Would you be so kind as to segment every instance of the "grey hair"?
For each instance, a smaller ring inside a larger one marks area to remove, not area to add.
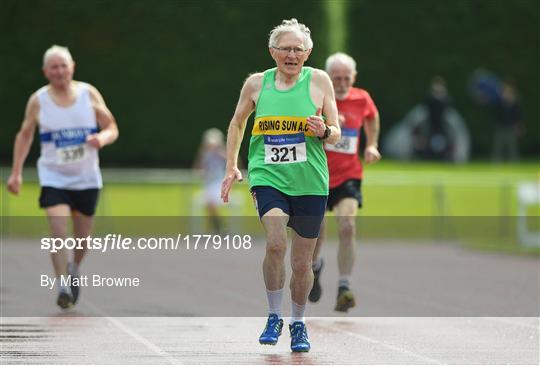
[[[73,63],[73,59],[71,54],[68,48],[66,47],[61,46],[57,45],[54,45],[45,51],[43,58],[43,67],[45,67],[47,63],[47,62],[53,55],[57,55],[61,56],[67,60],[68,62]]]
[[[203,135],[203,142],[207,144],[212,144],[223,145],[224,143],[224,135],[222,131],[216,128],[211,128],[207,130],[206,130]]]
[[[269,48],[276,47],[279,40],[283,34],[288,33],[296,33],[300,34],[303,38],[303,44],[306,49],[313,49],[313,42],[311,38],[311,33],[308,27],[301,23],[299,23],[297,19],[293,18],[289,20],[283,20],[281,24],[273,28],[269,35],[269,40],[268,44]]]
[[[340,52],[331,55],[327,58],[325,66],[325,71],[329,72],[333,65],[337,63],[342,64],[350,68],[351,70],[352,71],[356,73],[356,63],[354,59],[350,56],[344,53]]]

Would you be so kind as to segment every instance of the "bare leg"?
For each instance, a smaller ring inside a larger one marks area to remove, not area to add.
[[[49,223],[51,237],[65,239],[67,235],[68,222],[71,215],[71,210],[69,206],[64,204],[60,204],[46,208],[46,212]],[[67,249],[63,248],[54,253],[51,253],[51,259],[56,276],[67,275],[67,268],[68,256]]]
[[[320,277],[322,270],[323,264],[323,260],[320,256],[320,252],[325,239],[326,229],[326,216],[324,216],[321,223],[319,235],[317,239],[313,254],[312,264],[312,268],[314,273],[314,277],[313,284],[308,297],[309,301],[314,302],[318,302],[322,294],[322,289],[320,283]]]
[[[313,263],[314,263],[318,260],[322,246],[323,243],[325,239],[326,231],[326,215],[325,215],[321,224],[319,236],[317,239],[315,248],[313,254]]]
[[[291,257],[292,273],[290,285],[292,304],[290,324],[291,342],[291,349],[293,352],[302,351],[308,351],[310,346],[305,327],[305,311],[309,293],[313,285],[314,274],[312,268],[312,260],[317,238],[310,239],[302,237],[293,230],[293,238],[291,252]]]
[[[218,209],[217,205],[216,205],[212,203],[207,203],[206,208],[207,216],[211,226],[213,232],[219,234],[221,233],[221,218],[220,218]]]
[[[91,233],[93,228],[94,216],[88,216],[81,213],[77,211],[73,211],[72,215],[73,221],[74,234],[76,238],[84,238],[88,237]],[[74,251],[74,262],[77,267],[80,265],[84,257],[87,252],[87,242],[82,249],[76,248]]]
[[[337,216],[339,240],[338,259],[339,274],[340,276],[337,302],[334,310],[342,312],[347,312],[349,308],[354,307],[355,303],[354,295],[350,289],[350,278],[355,261],[356,251],[356,242],[355,238],[356,234],[356,215],[358,208],[358,203],[356,199],[350,198],[345,198],[338,203],[335,207]]]
[[[268,320],[266,326],[259,339],[260,344],[268,344],[275,345],[281,332],[283,325],[283,321],[281,318],[281,306],[283,289],[285,277],[285,270],[284,261],[287,245],[287,235],[286,226],[289,216],[278,208],[273,208],[262,217],[261,221],[265,230],[267,243],[265,257],[263,263],[263,271],[268,303]]]
[[[353,198],[346,198],[339,201],[339,203],[335,206],[335,210],[338,226],[339,241],[338,256],[338,266],[340,276],[350,276],[355,262],[356,250],[356,217],[358,209],[358,201]]]
[[[299,236],[293,229],[293,240],[291,252],[291,257],[292,273],[290,285],[292,301],[299,305],[305,305],[307,301],[307,298],[313,284],[312,260],[317,238],[310,239]]]
[[[266,289],[270,291],[275,291],[283,288],[285,279],[285,270],[284,261],[287,245],[287,234],[286,227],[289,217],[281,209],[273,208],[264,215],[261,220],[265,230],[267,242],[266,249],[266,254],[263,263],[263,272]]]

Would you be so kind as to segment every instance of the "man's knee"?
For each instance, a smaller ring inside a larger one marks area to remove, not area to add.
[[[302,276],[312,271],[312,262],[311,258],[303,258],[299,259],[293,259],[292,262],[292,268],[294,275],[298,276]]]
[[[356,231],[356,224],[354,218],[355,217],[344,217],[339,219],[339,229],[338,227],[340,237],[348,238],[352,238],[355,235]]]
[[[61,220],[51,220],[49,227],[50,231],[52,237],[57,238],[63,238],[67,237],[68,231],[68,225],[67,221]]]
[[[269,240],[266,247],[266,254],[275,258],[279,258],[281,259],[285,257],[287,245],[286,244],[286,239],[277,238],[279,239],[277,239]]]

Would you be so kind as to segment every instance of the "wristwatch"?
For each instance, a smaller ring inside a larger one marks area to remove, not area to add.
[[[326,128],[324,133],[322,137],[319,137],[320,140],[324,140],[328,138],[331,134],[332,129],[331,131],[330,127],[326,126],[325,126]]]

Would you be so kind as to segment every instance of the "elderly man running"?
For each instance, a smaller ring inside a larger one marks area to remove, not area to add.
[[[330,188],[327,209],[335,212],[338,224],[339,240],[338,256],[339,278],[337,299],[335,311],[346,312],[355,305],[355,300],[350,287],[350,279],[355,259],[356,214],[362,203],[361,185],[363,174],[362,164],[358,157],[358,152],[360,144],[360,130],[363,126],[366,136],[366,146],[364,152],[364,161],[368,164],[377,162],[382,157],[378,151],[379,121],[379,115],[376,107],[368,92],[362,89],[353,87],[356,77],[356,63],[353,58],[343,53],[336,53],[327,58],[326,69],[332,80],[335,90],[342,134],[341,140],[335,144],[325,143],[325,150],[327,155],[330,177]],[[313,262],[313,268],[315,276],[314,283],[309,296],[311,302],[319,301],[322,292],[319,280],[324,261],[318,256],[324,237],[324,220],[314,253]]]
[[[269,315],[266,326],[259,339],[260,344],[276,344],[282,330],[281,303],[285,277],[284,259],[287,247],[287,225],[293,229],[291,253],[292,275],[290,283],[292,302],[292,315],[289,327],[291,335],[291,351],[296,352],[306,352],[311,349],[304,320],[304,315],[308,294],[313,282],[312,257],[326,205],[328,190],[328,168],[323,146],[324,141],[335,143],[340,139],[340,128],[337,122],[337,110],[332,83],[325,71],[303,66],[312,51],[313,45],[309,29],[295,19],[285,20],[271,31],[268,46],[276,67],[250,76],[243,86],[237,106],[229,127],[227,141],[227,167],[222,186],[222,198],[226,203],[233,182],[243,180],[237,165],[238,153],[248,118],[255,110],[255,120],[251,133],[248,170],[250,187],[266,234],[266,253],[263,264],[263,271],[269,307]]]
[[[41,148],[41,154],[37,164],[41,191],[39,199],[40,207],[45,209],[48,219],[51,233],[53,237],[63,238],[67,237],[69,216],[73,218],[74,235],[79,238],[85,238],[90,235],[102,179],[99,167],[98,150],[106,145],[113,143],[118,138],[118,129],[114,118],[97,89],[89,84],[73,80],[75,64],[68,49],[54,45],[45,52],[43,60],[43,72],[49,83],[31,95],[27,104],[24,120],[15,140],[12,171],[7,183],[8,191],[14,194],[19,194],[23,182],[22,169],[32,143],[35,130],[39,125]],[[68,256],[67,249],[62,249],[55,253],[50,253],[56,276],[67,280],[59,282],[59,292],[57,303],[63,309],[71,307],[78,299],[80,289],[69,280],[79,276],[79,267],[86,252],[86,248],[77,248],[74,252],[73,261],[68,264]]]

